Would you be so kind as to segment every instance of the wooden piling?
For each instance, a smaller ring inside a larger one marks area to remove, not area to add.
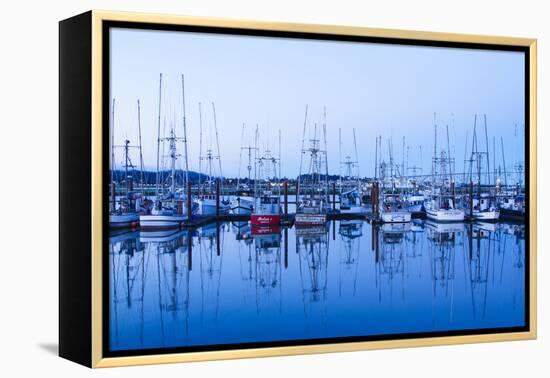
[[[336,184],[334,181],[332,187],[333,191],[332,192],[332,207],[333,211],[335,211],[336,203],[336,198],[335,200],[336,194]]]
[[[284,182],[284,211],[285,221],[288,215],[288,182],[286,179]]]
[[[191,183],[189,182],[187,182],[187,216],[190,221],[192,218],[192,204],[191,187]]]
[[[473,216],[473,182],[474,181],[470,180],[470,196],[469,200],[470,204],[470,217],[472,220]]]
[[[284,230],[284,266],[286,270],[288,267],[288,230],[286,227]]]

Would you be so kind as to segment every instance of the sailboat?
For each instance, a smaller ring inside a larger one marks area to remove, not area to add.
[[[133,176],[131,176],[129,170],[135,168],[130,157],[130,149],[137,146],[131,146],[129,140],[125,140],[124,145],[119,146],[114,146],[114,127],[115,99],[113,99],[112,108],[112,128],[111,133],[112,137],[111,146],[111,196],[109,218],[109,224],[110,228],[127,228],[137,226],[139,221],[139,211],[141,198],[141,194],[133,190]],[[117,200],[116,186],[114,178],[115,170],[114,162],[115,158],[114,149],[118,147],[122,148],[124,152],[124,181],[125,183],[124,196]],[[141,146],[139,146],[140,151],[141,153]]]
[[[219,211],[217,208],[218,204],[217,195],[213,187],[223,192],[223,182],[222,169],[219,145],[218,133],[215,106],[214,102],[212,102],[213,117],[216,143],[217,148],[215,152],[211,147],[207,148],[205,155],[202,155],[202,106],[199,102],[200,143],[199,162],[199,174],[202,175],[202,161],[206,161],[208,176],[208,178],[203,186],[199,181],[198,212],[202,215],[214,215],[218,213],[223,214],[229,213],[231,207],[229,201],[221,199],[219,201]],[[216,183],[217,178],[213,176],[213,165],[216,160],[218,161],[218,165],[220,178],[220,183]]]
[[[156,194],[156,197],[154,205],[150,212],[145,214],[141,214],[139,219],[141,228],[148,229],[156,229],[179,228],[184,221],[188,218],[186,202],[186,198],[176,187],[176,162],[179,156],[177,149],[177,142],[182,142],[186,145],[186,138],[177,137],[174,123],[171,124],[169,137],[161,137],[160,130],[162,79],[162,74],[160,74],[159,87],[159,106],[158,127],[157,150]],[[161,182],[160,159],[161,142],[168,144],[170,163],[170,175],[167,181],[170,184],[165,191],[165,183]],[[185,122],[184,123],[184,135],[186,135]],[[187,162],[187,155],[185,159]]]
[[[307,121],[307,115],[308,107],[306,107],[302,143],[301,157],[300,162],[300,170],[298,178],[297,203],[297,211],[295,217],[295,225],[300,226],[323,225],[327,222],[327,213],[330,207],[328,191],[328,168],[326,142],[326,109],[324,112],[324,120],[322,130],[324,138],[324,147],[321,149],[321,140],[317,128],[317,124],[314,125],[314,131],[312,139],[309,140],[310,146],[305,149],[305,137]],[[303,160],[304,155],[309,155],[309,168],[306,174],[302,174]]]

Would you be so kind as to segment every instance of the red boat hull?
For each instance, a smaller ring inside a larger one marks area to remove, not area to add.
[[[262,215],[252,214],[250,219],[252,224],[250,225],[255,226],[275,225],[279,225],[281,220],[281,216],[279,215]]]

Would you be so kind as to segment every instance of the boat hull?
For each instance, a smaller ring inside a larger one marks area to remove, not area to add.
[[[251,225],[254,226],[260,226],[279,225],[281,221],[281,216],[277,214],[252,214],[251,217]]]
[[[430,219],[440,222],[460,222],[464,221],[465,215],[463,211],[459,210],[432,210],[426,209],[426,216]]]
[[[411,221],[411,213],[409,212],[383,212],[381,215],[381,221],[384,223],[407,223]]]
[[[298,226],[310,226],[323,225],[327,222],[327,218],[326,214],[305,214],[301,213],[295,215],[295,225]]]
[[[140,227],[146,229],[164,229],[179,228],[183,222],[188,218],[184,215],[141,215],[139,218]]]
[[[216,205],[215,201],[203,201],[199,200],[199,202],[198,211],[200,215],[216,215],[217,211],[216,210]],[[219,212],[221,214],[226,214],[230,211],[230,206],[225,204],[220,203],[220,207]]]
[[[112,228],[127,228],[137,226],[139,222],[139,214],[135,213],[130,214],[113,214],[109,215],[109,226]]]
[[[493,211],[486,211],[474,212],[472,217],[476,220],[485,221],[489,221],[497,222],[500,216],[500,212],[499,210],[495,210]]]

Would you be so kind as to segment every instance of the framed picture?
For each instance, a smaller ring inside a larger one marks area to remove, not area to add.
[[[532,339],[536,337],[536,40],[338,26],[277,23],[92,11],[60,22],[60,356],[88,366],[99,367],[479,342]]]

